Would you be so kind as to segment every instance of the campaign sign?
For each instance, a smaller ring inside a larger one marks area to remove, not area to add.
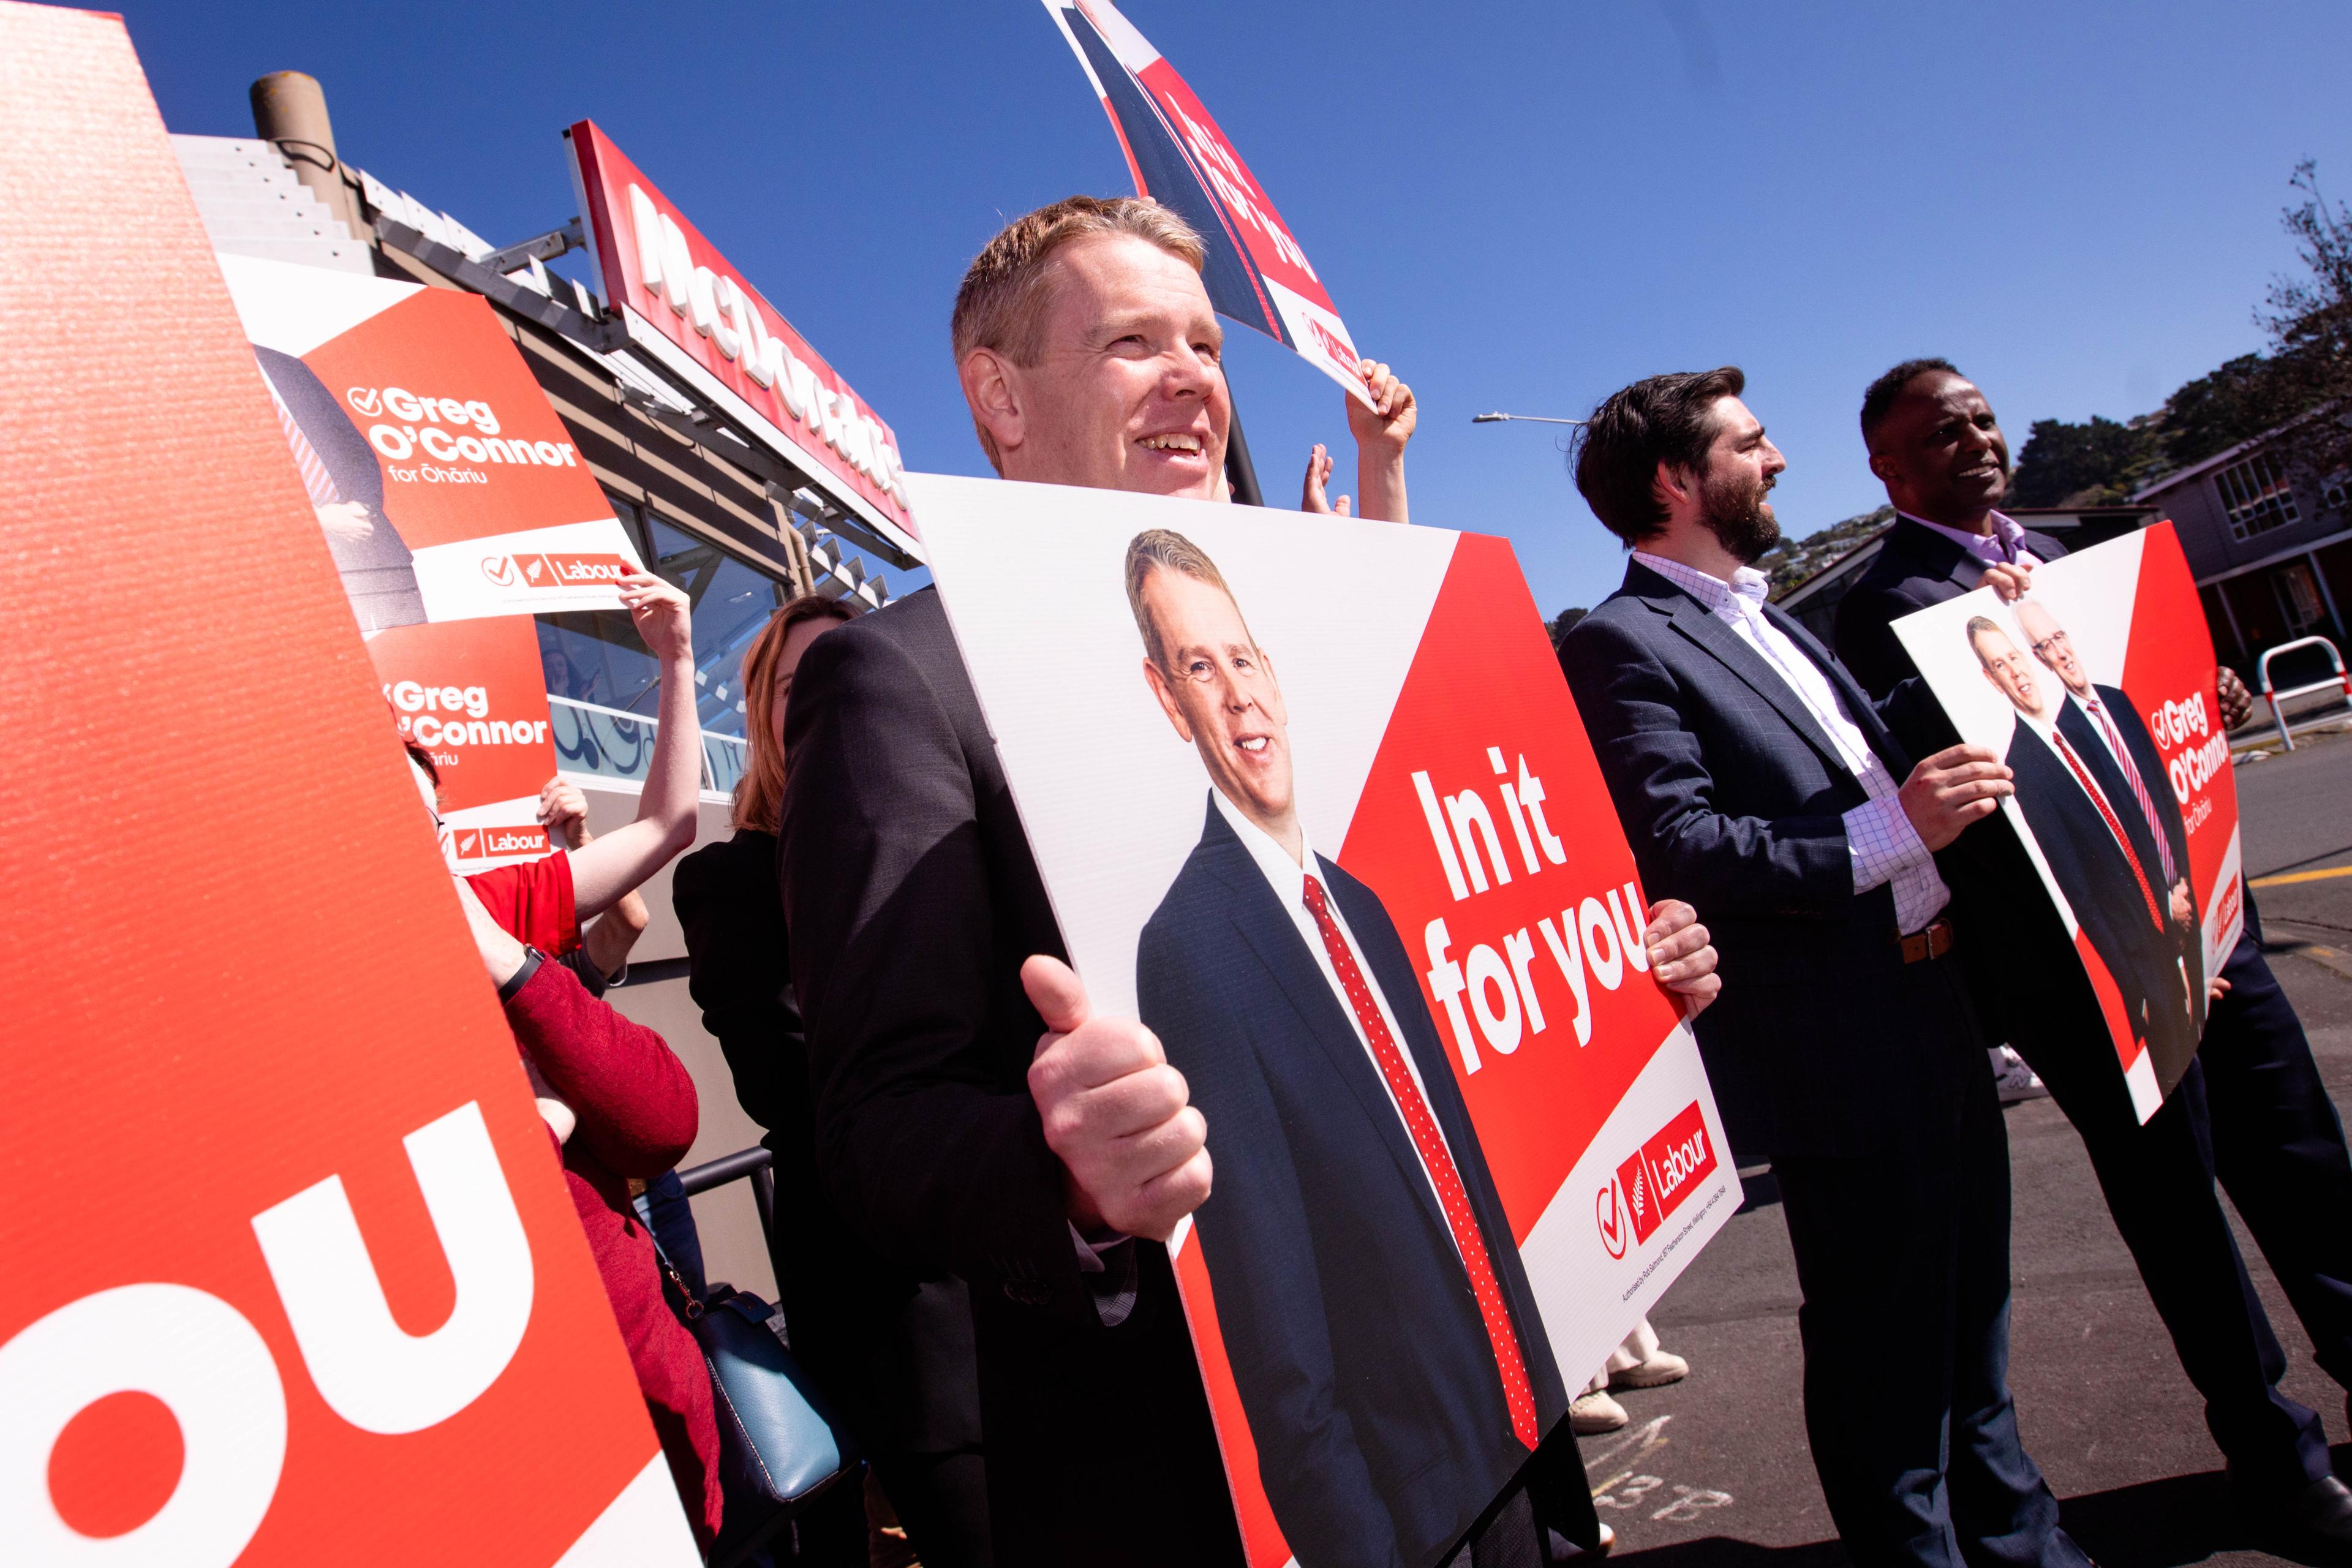
[[[1098,1012],[1138,1016],[1160,1037],[1206,1121],[1216,1190],[1171,1244],[1250,1560],[1435,1563],[1505,1487],[1585,1380],[1739,1203],[1715,1105],[1677,999],[1655,984],[1642,939],[1647,900],[1548,638],[1507,542],[1439,530],[1102,491],[912,475],[934,571],[1071,955]]]
[[[283,436],[363,633],[427,621],[617,608],[619,577],[638,568],[635,550],[575,445],[486,300],[471,294],[225,254],[216,258],[258,362]]]
[[[2196,587],[2170,522],[2164,522],[2035,568],[2028,596],[2005,605],[1987,587],[1894,622],[1897,635],[1964,740],[1990,746],[2014,772],[2015,795],[2002,802],[2100,1003],[2118,1062],[2142,1121],[2153,1114],[2186,1069],[2202,1034],[2209,977],[2221,972],[2243,927],[2241,847],[2233,775],[2215,686],[2216,662]]]
[[[508,862],[543,857],[552,847],[538,819],[539,791],[558,771],[541,654],[533,621],[520,616],[395,627],[372,638],[367,647],[398,731],[429,753],[438,773],[442,845],[455,869],[469,874]]]
[[[1109,0],[1044,0],[1046,8],[1074,51],[1114,125],[1139,195],[1150,197],[1183,216],[1208,247],[1202,279],[1216,310],[1284,342],[1363,402],[1370,402],[1356,369],[1360,356],[1320,278],[1266,194],[1190,86]]]
[[[0,1553],[10,1564],[168,1563],[177,1568],[562,1564],[569,1568],[688,1568],[699,1559],[521,1063],[435,847],[315,515],[119,16],[0,4],[0,184],[17,220],[0,226],[0,312],[13,331],[0,370],[0,541],[18,635],[0,710],[12,763],[0,776],[0,872],[16,890],[0,921],[16,972],[7,1029],[10,1092],[0,1104],[0,1173],[13,1193],[0,1233]],[[68,276],[94,300],[138,302],[134,309],[59,310],[51,280]],[[126,614],[122,577],[134,563],[140,595]]]

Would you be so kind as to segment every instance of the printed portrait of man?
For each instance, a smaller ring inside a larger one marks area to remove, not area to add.
[[[292,455],[334,559],[351,606],[363,635],[427,620],[410,551],[384,511],[383,476],[375,453],[337,399],[301,359],[268,347],[254,348]]]
[[[2134,1037],[2147,1047],[2160,1082],[2174,1082],[2193,1055],[2201,1027],[2201,950],[2186,889],[2186,833],[2175,840],[2150,820],[2174,805],[2151,742],[2146,761],[2117,762],[2133,754],[2126,726],[2147,737],[2122,692],[2091,686],[2053,618],[2039,605],[2019,605],[2019,626],[2043,654],[2039,662],[2060,678],[2053,681],[2000,625],[1980,615],[1967,621],[1966,634],[1987,679],[2010,701],[2018,718],[2005,761],[2014,773],[2015,799],[2059,889],[2121,994]],[[2098,700],[2115,743],[2096,732],[2101,716],[2088,712],[2074,687]],[[2131,787],[2135,773],[2145,782],[2152,772],[2162,803]]]
[[[2038,661],[2057,677],[2066,694],[2058,703],[2057,731],[2065,737],[2131,832],[2139,853],[2154,852],[2154,861],[2142,860],[2171,923],[2187,982],[2193,1041],[2201,1035],[2204,1001],[2202,932],[2190,880],[2187,829],[2160,754],[2141,714],[2120,688],[2095,685],[2079,659],[2069,635],[2042,602],[2025,598],[2013,607],[2017,622]],[[2125,801],[2137,812],[2122,811]]]
[[[1499,1490],[1569,1402],[1503,1209],[1405,948],[1371,889],[1314,851],[1297,813],[1286,708],[1276,669],[1214,563],[1183,535],[1154,529],[1134,538],[1125,557],[1126,589],[1145,650],[1144,680],[1178,736],[1194,747],[1211,780],[1202,837],[1139,937],[1139,1007],[1206,1118],[1216,1184],[1193,1223],[1214,1289],[1218,1321],[1276,1518],[1302,1565],[1428,1564]]]

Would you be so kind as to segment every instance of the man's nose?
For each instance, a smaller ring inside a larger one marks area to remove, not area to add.
[[[1775,445],[1767,438],[1763,442],[1763,468],[1767,477],[1774,476],[1787,468],[1788,465],[1784,456]]]
[[[1172,351],[1167,357],[1167,369],[1162,387],[1170,396],[1208,396],[1220,373],[1214,362],[1204,357],[1187,343]]]

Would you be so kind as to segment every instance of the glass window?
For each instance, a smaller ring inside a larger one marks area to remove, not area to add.
[[[656,574],[685,589],[693,602],[693,632],[699,722],[705,731],[739,737],[744,734],[745,717],[740,681],[743,654],[784,598],[781,584],[748,563],[656,518],[648,518],[648,535]]]
[[[742,737],[745,719],[740,685],[742,653],[787,595],[784,586],[765,572],[625,501],[608,497],[641,553],[657,574],[685,590],[692,602],[698,721],[704,731]],[[623,713],[652,718],[658,708],[658,667],[625,612],[612,611],[539,616],[536,619],[549,694]]]
[[[2282,466],[2274,454],[2261,452],[2217,472],[2213,480],[2225,510],[2233,538],[2242,542],[2250,537],[2298,521],[2300,512]]]

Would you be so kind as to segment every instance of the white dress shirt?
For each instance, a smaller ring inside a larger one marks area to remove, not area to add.
[[[1907,934],[1926,928],[1948,902],[1949,892],[1898,800],[1901,784],[1870,746],[1823,670],[1763,614],[1769,580],[1751,567],[1738,568],[1730,583],[1664,557],[1636,550],[1633,559],[1681,587],[1761,656],[1809,710],[1870,800],[1843,815],[1853,860],[1853,890],[1859,895],[1891,883],[1899,928]]]
[[[1327,907],[1359,970],[1403,1064],[1426,1105],[1428,1101],[1426,1085],[1394,1013],[1327,881],[1320,875],[1313,848],[1300,826],[1301,856],[1297,860],[1213,787],[1210,797],[1249,854],[1287,914],[1363,1049],[1375,1078],[1387,1095],[1402,1126],[1405,1118],[1331,961],[1321,931],[1305,900],[1305,883],[1311,876],[1323,889]],[[1415,1156],[1442,1214],[1444,1203],[1415,1145]],[[1450,1146],[1432,1113],[1432,1125],[1451,1157]]]
[[[1935,523],[1911,514],[1897,511],[1898,517],[1914,522],[1948,539],[1988,564],[2021,564],[2037,567],[2042,563],[2022,542],[2024,529],[2013,520],[1997,510],[1990,513],[1994,531],[1989,535],[1969,532]]]

